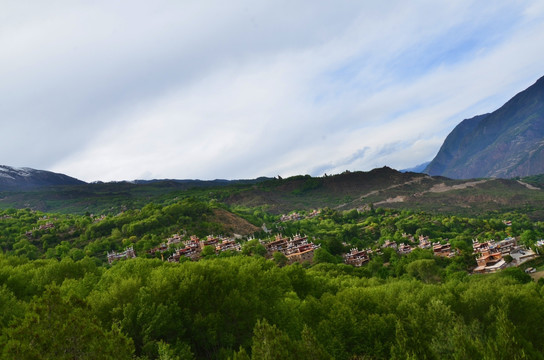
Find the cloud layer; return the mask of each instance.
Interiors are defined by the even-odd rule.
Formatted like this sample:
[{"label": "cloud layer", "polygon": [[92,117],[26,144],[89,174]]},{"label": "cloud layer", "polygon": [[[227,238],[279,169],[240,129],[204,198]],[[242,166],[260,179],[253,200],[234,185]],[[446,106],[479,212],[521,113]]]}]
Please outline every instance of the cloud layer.
[{"label": "cloud layer", "polygon": [[409,167],[432,159],[451,128],[465,118],[492,111],[544,74],[544,8],[539,1],[516,3],[498,0],[491,5],[476,1],[458,1],[447,4],[430,1],[349,2],[235,1],[120,1],[96,1],[83,4],[69,1],[3,3],[0,8],[0,106],[3,136],[0,145],[1,163],[59,171],[88,181],[145,178],[250,178],[260,176],[336,173],[345,170],[368,170],[376,166]]}]

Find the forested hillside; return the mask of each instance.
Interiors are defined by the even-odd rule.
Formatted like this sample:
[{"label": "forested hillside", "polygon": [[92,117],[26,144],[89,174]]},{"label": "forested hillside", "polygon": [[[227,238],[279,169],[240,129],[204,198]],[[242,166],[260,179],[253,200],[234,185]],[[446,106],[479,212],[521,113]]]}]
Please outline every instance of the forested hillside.
[{"label": "forested hillside", "polygon": [[[528,247],[535,247],[536,240],[544,236],[544,223],[533,221],[521,213],[498,213],[491,217],[463,217],[402,210],[375,209],[342,211],[327,208],[311,213],[301,212],[282,217],[270,214],[264,210],[187,198],[164,205],[148,204],[142,208],[111,215],[68,215],[44,213],[26,209],[0,211],[0,302],[1,350],[4,358],[97,359],[101,358],[182,359],[402,359],[411,358],[446,359],[543,359],[544,295],[543,281],[535,282],[520,268],[512,267],[491,275],[468,275],[475,264],[471,239],[499,240],[512,235]],[[177,244],[161,252],[152,252],[176,232],[183,238],[213,234],[229,236],[237,233],[241,251],[215,252],[207,246],[197,261],[166,262],[166,258],[176,250]],[[267,240],[277,233],[285,235],[306,234],[318,247],[312,261],[287,265],[283,256],[263,257],[263,247],[248,234]],[[449,243],[458,255],[452,258],[434,256],[432,250],[417,249],[406,255],[382,246],[386,242],[410,244],[416,236],[427,236],[435,243]],[[361,267],[345,266],[341,255],[354,247],[375,249],[370,261]],[[134,247],[136,258],[106,262],[106,254]],[[264,224],[270,234],[254,225]],[[541,266],[538,258],[530,264]]]},{"label": "forested hillside", "polygon": [[344,265],[322,264],[306,269],[297,264],[280,268],[270,261],[257,257],[237,257],[172,264],[158,260],[138,259],[121,262],[110,268],[98,267],[89,257],[75,262],[71,259],[31,261],[6,255],[0,257],[1,346],[4,358],[98,359],[103,358],[129,359],[133,357],[171,359],[213,358],[226,359],[392,359],[420,358],[435,359],[542,359],[544,350],[544,288],[518,269],[484,277],[446,271],[440,262],[425,254],[419,254],[396,266],[395,277],[382,272],[383,266],[357,269]]},{"label": "forested hillside", "polygon": [[[0,165],[0,360],[544,360],[544,75],[544,1],[270,1],[103,1],[0,1],[0,161],[16,166]],[[535,84],[505,102],[505,98],[538,79]],[[460,122],[437,149],[455,119]]]},{"label": "forested hillside", "polygon": [[[428,213],[380,208],[363,211],[353,210],[343,212],[328,208],[322,209],[313,217],[300,212],[300,219],[295,221],[281,221],[279,216],[270,214],[262,209],[237,206],[229,207],[213,201],[207,202],[189,198],[167,205],[148,204],[141,209],[131,210],[113,215],[81,215],[49,214],[26,209],[0,211],[0,248],[6,253],[30,259],[69,257],[77,261],[86,256],[105,263],[107,251],[120,251],[129,246],[133,247],[139,257],[150,257],[149,250],[158,246],[174,234],[182,234],[186,240],[192,235],[203,238],[209,235],[239,236],[238,242],[243,246],[250,235],[266,239],[280,233],[286,236],[306,234],[325,251],[335,255],[340,255],[351,247],[365,248],[378,247],[388,240],[400,243],[411,243],[410,237],[428,236],[435,242],[447,241],[461,251],[470,252],[473,239],[486,240],[500,240],[511,236],[519,238],[521,243],[529,247],[534,246],[536,240],[544,237],[544,222],[533,221],[521,212],[498,213],[490,217],[464,217],[452,215],[432,215]],[[260,225],[264,224],[269,233],[264,232]],[[175,249],[173,245],[165,255],[171,253]]]},{"label": "forested hillside", "polygon": [[451,215],[476,217],[481,216],[489,217],[498,212],[513,211],[522,212],[534,220],[544,220],[544,193],[539,176],[519,179],[496,179],[456,180],[413,173],[402,173],[387,167],[365,172],[345,172],[341,174],[312,177],[308,175],[273,179],[260,179],[230,182],[212,181],[208,182],[196,181],[179,182],[175,181],[161,181],[137,184],[123,182],[52,187],[28,191],[10,191],[0,192],[0,209],[25,208],[46,212],[83,215],[87,213],[115,215],[121,212],[139,210],[152,202],[158,205],[169,205],[190,198],[205,202],[214,202],[223,206],[248,208],[262,210],[270,214],[278,215],[296,210],[308,211],[326,207],[342,211],[355,209],[364,210],[372,206],[428,212]]}]

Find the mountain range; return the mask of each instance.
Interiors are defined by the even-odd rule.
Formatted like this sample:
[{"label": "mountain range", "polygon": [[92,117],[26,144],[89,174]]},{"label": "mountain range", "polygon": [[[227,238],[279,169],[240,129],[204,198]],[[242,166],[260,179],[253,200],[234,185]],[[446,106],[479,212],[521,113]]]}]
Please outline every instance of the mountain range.
[{"label": "mountain range", "polygon": [[424,172],[430,175],[439,175],[451,178],[461,179],[478,178],[507,178],[520,177],[544,173],[544,76],[533,85],[516,95],[501,107],[494,112],[477,116],[463,121],[448,135],[438,153],[426,168]]},{"label": "mountain range", "polygon": [[387,167],[365,172],[349,172],[325,177],[298,176],[282,179],[261,179],[252,183],[241,183],[209,182],[194,180],[188,183],[165,180],[143,183],[125,182],[51,186],[24,190],[0,191],[0,209],[11,208],[27,208],[49,212],[74,213],[102,213],[115,214],[128,209],[139,209],[149,203],[166,204],[186,198],[195,198],[203,201],[223,204],[228,208],[262,209],[271,214],[284,214],[296,210],[308,210],[328,207],[339,210],[366,209],[373,206],[472,216],[490,214],[497,211],[521,211],[533,219],[544,220],[544,177],[540,176],[525,178],[521,180],[508,179],[458,180],[412,172],[403,173]]},{"label": "mountain range", "polygon": [[[298,209],[330,207],[342,210],[361,209],[372,205],[429,211],[479,214],[500,209],[522,210],[535,218],[544,219],[544,175],[532,176],[544,173],[544,76],[530,87],[516,95],[498,110],[462,121],[447,137],[435,158],[429,163],[399,172],[386,167],[366,172],[348,172],[332,176],[314,177],[304,175],[276,179],[263,177],[250,180],[137,180],[129,182],[95,183],[89,184],[69,176],[48,171],[0,165],[0,208],[13,207],[28,207],[45,211],[88,212],[120,211],[145,205],[148,201],[166,202],[173,198],[193,196],[210,201],[218,201],[229,206],[262,207],[273,213],[282,213]],[[454,180],[482,178],[484,180]]]}]

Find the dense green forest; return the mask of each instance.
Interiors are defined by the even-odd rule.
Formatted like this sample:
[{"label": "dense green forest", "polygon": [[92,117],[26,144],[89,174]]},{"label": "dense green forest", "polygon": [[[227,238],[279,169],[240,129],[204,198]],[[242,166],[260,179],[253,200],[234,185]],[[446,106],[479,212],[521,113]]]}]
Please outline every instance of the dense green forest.
[{"label": "dense green forest", "polygon": [[[99,358],[184,359],[408,359],[541,359],[544,352],[544,290],[542,281],[536,282],[520,268],[509,268],[492,275],[469,275],[475,263],[471,247],[472,239],[499,240],[512,235],[531,248],[544,234],[544,224],[517,212],[497,213],[478,218],[369,207],[366,211],[340,211],[324,208],[314,217],[301,210],[298,221],[282,221],[262,207],[229,206],[216,201],[189,197],[113,214],[96,215],[54,214],[25,209],[10,209],[0,212],[0,300],[1,352],[4,358],[95,359]],[[254,237],[265,239],[280,233],[286,236],[305,234],[321,247],[316,250],[313,263],[286,265],[280,258],[265,259],[257,249],[258,242],[239,236],[242,252],[210,253],[200,260],[169,263],[147,252],[174,234],[205,236],[211,234],[232,235],[241,229],[255,229]],[[435,242],[449,241],[460,255],[453,258],[434,257],[431,250],[418,249],[407,255],[400,255],[391,248],[376,252],[368,264],[358,268],[343,264],[341,254],[353,247],[377,249],[386,239],[406,244],[412,241],[408,235],[429,237]],[[117,261],[110,265],[106,262],[106,252],[125,249],[128,245],[135,249],[138,258]],[[271,232],[267,233],[259,227],[264,223]],[[224,222],[225,214],[229,215],[230,223]]]},{"label": "dense green forest", "polygon": [[514,268],[489,276],[469,276],[465,273],[446,271],[438,260],[424,254],[416,254],[403,264],[398,276],[393,277],[372,266],[358,269],[345,265],[319,264],[307,269],[297,264],[283,267],[263,258],[239,256],[173,264],[151,259],[136,259],[120,262],[109,268],[101,267],[89,258],[78,260],[30,260],[4,255],[0,259],[2,349],[4,358],[49,358],[62,359],[85,358],[140,358],[183,359],[199,358],[240,359],[390,359],[422,358],[435,359],[540,359],[544,350],[544,289],[521,270]]}]

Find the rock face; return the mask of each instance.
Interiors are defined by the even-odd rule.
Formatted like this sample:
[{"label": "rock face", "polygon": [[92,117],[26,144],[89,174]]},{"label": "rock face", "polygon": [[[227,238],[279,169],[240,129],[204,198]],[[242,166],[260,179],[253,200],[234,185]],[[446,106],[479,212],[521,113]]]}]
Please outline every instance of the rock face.
[{"label": "rock face", "polygon": [[44,186],[63,185],[69,185],[86,184],[82,181],[62,174],[47,171],[31,169],[32,168],[18,168],[2,165],[0,165],[0,191],[11,190],[26,190]]},{"label": "rock face", "polygon": [[463,121],[450,133],[436,156],[427,167],[424,172],[430,175],[439,175],[452,178],[462,179],[488,177],[511,178],[517,176],[526,176],[544,173],[544,76],[530,87],[515,96],[500,108],[492,113],[477,116]]}]

